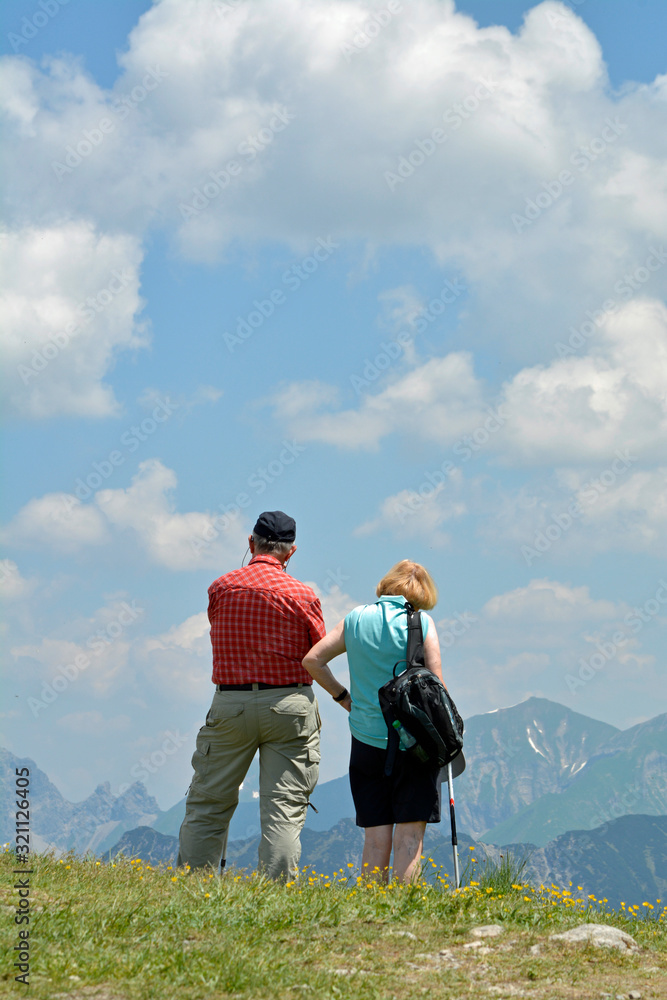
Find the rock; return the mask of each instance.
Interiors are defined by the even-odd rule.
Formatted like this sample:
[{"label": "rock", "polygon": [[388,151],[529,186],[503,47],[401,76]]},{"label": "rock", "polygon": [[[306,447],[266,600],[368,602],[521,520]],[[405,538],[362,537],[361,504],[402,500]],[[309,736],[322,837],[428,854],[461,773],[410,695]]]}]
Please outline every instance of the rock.
[{"label": "rock", "polygon": [[639,949],[636,942],[629,934],[610,925],[587,923],[563,933],[549,935],[551,940],[560,940],[570,943],[590,943],[597,947],[615,948],[624,953],[636,953]]},{"label": "rock", "polygon": [[628,1000],[641,1000],[642,995],[640,991],[635,990],[631,990],[628,994]]},{"label": "rock", "polygon": [[485,925],[472,928],[470,933],[477,938],[485,938],[498,936],[504,932],[504,929],[501,925],[495,924]]},{"label": "rock", "polygon": [[405,937],[411,940],[418,940],[417,936],[413,933],[408,931],[393,931],[393,930],[388,933],[392,936]]},{"label": "rock", "polygon": [[475,940],[475,941],[464,944],[463,946],[464,950],[481,948],[483,946],[481,940]]},{"label": "rock", "polygon": [[530,949],[530,954],[536,956],[541,954],[542,948],[541,944],[537,943],[532,945]]}]

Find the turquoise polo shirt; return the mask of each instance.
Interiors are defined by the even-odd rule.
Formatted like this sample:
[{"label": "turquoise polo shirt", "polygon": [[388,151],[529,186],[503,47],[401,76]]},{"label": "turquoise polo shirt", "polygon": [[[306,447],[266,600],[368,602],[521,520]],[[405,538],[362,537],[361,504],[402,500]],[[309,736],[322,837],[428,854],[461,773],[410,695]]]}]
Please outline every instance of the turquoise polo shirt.
[{"label": "turquoise polo shirt", "polygon": [[[344,619],[344,636],[350,675],[350,691],[352,702],[349,723],[352,735],[362,742],[381,748],[387,746],[387,727],[379,705],[378,689],[389,680],[396,662],[405,660],[407,648],[407,616],[404,610],[406,601],[403,596],[383,595],[376,603],[355,608]],[[430,616],[422,612],[422,628],[424,633],[436,628]],[[397,673],[406,668],[404,662],[397,669]]]}]

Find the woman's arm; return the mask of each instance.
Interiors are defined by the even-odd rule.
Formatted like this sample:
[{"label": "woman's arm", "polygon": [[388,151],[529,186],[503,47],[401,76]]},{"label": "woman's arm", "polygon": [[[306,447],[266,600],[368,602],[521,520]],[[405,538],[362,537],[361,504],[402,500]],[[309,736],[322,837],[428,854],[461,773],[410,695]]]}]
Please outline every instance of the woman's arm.
[{"label": "woman's arm", "polygon": [[424,640],[424,654],[425,666],[435,674],[444,685],[441,668],[441,656],[438,635],[435,626],[429,627],[426,638]]},{"label": "woman's arm", "polygon": [[[316,682],[320,684],[332,697],[337,698],[346,689],[334,676],[327,665],[328,661],[345,652],[344,627],[344,620],[341,620],[327,635],[312,647],[302,661],[303,666]],[[351,708],[351,699],[349,693],[338,703],[349,712]]]}]

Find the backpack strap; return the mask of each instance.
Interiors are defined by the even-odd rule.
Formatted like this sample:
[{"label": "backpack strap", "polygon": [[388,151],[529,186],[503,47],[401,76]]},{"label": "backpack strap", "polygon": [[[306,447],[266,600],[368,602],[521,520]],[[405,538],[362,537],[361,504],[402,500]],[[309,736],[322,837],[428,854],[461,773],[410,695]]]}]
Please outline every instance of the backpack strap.
[{"label": "backpack strap", "polygon": [[[422,625],[420,612],[415,609],[411,603],[406,600],[405,608],[408,618],[408,632],[406,660],[396,662],[392,675],[396,676],[396,669],[401,663],[405,663],[407,669],[413,666],[424,666],[423,642]],[[387,752],[384,772],[387,777],[391,776],[396,758],[400,745],[400,739],[397,731],[385,717],[388,727],[388,737]]]},{"label": "backpack strap", "polygon": [[425,665],[423,645],[423,632],[420,612],[414,608],[410,602],[406,601],[405,607],[408,618],[408,637],[406,658],[408,667],[417,666],[423,667]]}]

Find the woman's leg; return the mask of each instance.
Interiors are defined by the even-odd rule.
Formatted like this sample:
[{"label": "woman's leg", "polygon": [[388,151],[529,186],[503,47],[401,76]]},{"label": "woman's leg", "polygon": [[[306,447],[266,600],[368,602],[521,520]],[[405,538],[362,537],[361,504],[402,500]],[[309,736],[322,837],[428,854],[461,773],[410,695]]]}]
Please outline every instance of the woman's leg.
[{"label": "woman's leg", "polygon": [[366,877],[378,881],[387,881],[392,844],[393,825],[365,827],[365,838],[362,859],[362,872]]},{"label": "woman's leg", "polygon": [[419,873],[419,862],[422,849],[426,822],[417,821],[396,824],[393,841],[394,853],[393,873],[396,878],[407,883],[413,881]]}]

